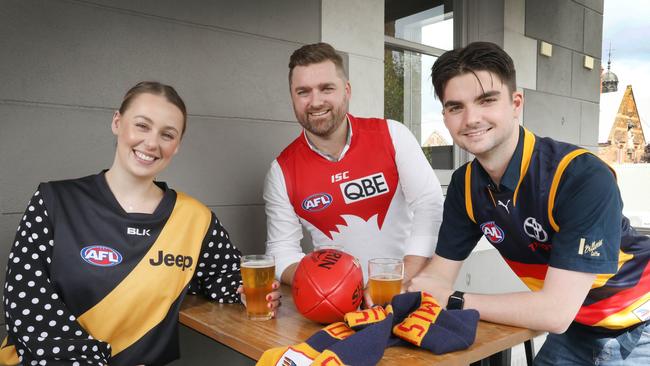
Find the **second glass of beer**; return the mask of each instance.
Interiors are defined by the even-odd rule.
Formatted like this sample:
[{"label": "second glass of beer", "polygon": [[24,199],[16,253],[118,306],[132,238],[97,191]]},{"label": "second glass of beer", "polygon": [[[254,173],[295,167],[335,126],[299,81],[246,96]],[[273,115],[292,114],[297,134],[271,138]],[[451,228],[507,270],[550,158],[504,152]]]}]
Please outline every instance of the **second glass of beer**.
[{"label": "second glass of beer", "polygon": [[267,320],[272,318],[272,312],[268,307],[266,297],[272,290],[272,286],[275,276],[275,262],[273,256],[265,255],[245,255],[241,257],[241,272],[242,276],[244,293],[246,297],[246,308],[248,318],[252,320]]},{"label": "second glass of beer", "polygon": [[368,272],[369,278],[368,289],[372,300],[375,305],[384,305],[392,300],[393,297],[401,292],[401,287],[404,271],[404,264],[402,259],[392,258],[374,258],[369,260],[368,265]]}]

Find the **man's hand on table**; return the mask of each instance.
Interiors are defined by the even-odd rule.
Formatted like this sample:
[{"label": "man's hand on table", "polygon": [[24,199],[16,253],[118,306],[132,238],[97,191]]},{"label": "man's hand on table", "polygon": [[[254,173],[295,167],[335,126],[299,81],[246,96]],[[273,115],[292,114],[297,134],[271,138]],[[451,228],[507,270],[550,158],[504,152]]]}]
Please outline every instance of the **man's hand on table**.
[{"label": "man's hand on table", "polygon": [[432,295],[438,302],[441,306],[446,307],[449,296],[453,294],[453,289],[447,284],[448,282],[443,280],[437,276],[426,271],[421,271],[411,279],[406,290],[410,292],[424,291]]},{"label": "man's hand on table", "polygon": [[[275,318],[277,309],[281,304],[281,298],[282,296],[279,290],[280,286],[280,282],[274,280],[272,287],[272,292],[266,295],[267,304],[268,308],[272,310],[273,314]],[[242,285],[240,285],[236,292],[240,294],[242,303],[246,306],[246,300]]]}]

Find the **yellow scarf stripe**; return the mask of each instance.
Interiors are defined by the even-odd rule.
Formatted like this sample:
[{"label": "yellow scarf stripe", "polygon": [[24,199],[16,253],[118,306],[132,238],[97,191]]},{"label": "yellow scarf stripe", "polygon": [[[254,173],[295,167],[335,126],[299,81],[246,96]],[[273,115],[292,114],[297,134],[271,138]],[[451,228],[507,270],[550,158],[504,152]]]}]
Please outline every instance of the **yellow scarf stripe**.
[{"label": "yellow scarf stripe", "polygon": [[[202,242],[211,222],[211,211],[195,199],[178,192],[176,203],[171,215],[156,241],[145,256],[125,279],[101,301],[78,318],[79,323],[95,338],[110,343],[113,357],[133,344],[164,319],[168,313],[169,308],[183,291],[193,276],[199,258]],[[174,257],[188,256],[193,259],[193,267],[182,270],[176,266],[161,265],[154,267],[150,264],[150,260],[157,261],[160,250],[164,255],[173,253]]]},{"label": "yellow scarf stripe", "polygon": [[351,312],[345,313],[344,319],[348,326],[353,327],[361,325],[367,325],[379,322],[386,319],[387,315],[386,310],[380,306],[376,306],[371,308],[358,311]]},{"label": "yellow scarf stripe", "polygon": [[426,293],[422,293],[422,298],[420,307],[412,313],[401,323],[393,327],[393,333],[400,338],[413,344],[420,346],[424,337],[428,331],[430,327],[436,320],[442,309],[440,306],[432,296]]},{"label": "yellow scarf stripe", "polygon": [[322,329],[332,337],[337,339],[342,340],[346,338],[355,333],[354,330],[350,329],[345,323],[341,322],[335,322]]},{"label": "yellow scarf stripe", "polygon": [[519,180],[514,193],[513,200],[513,206],[516,206],[519,188],[529,167],[533,152],[535,143],[535,135],[526,129],[524,129],[524,143],[523,148],[522,159],[520,167],[520,175]]},{"label": "yellow scarf stripe", "polygon": [[469,217],[472,222],[476,223],[474,216],[471,195],[471,167],[472,161],[467,164],[465,175],[465,200],[466,210]]},{"label": "yellow scarf stripe", "polygon": [[548,215],[549,221],[555,232],[559,232],[560,229],[554,218],[552,214],[558,187],[562,176],[569,163],[576,157],[586,153],[591,153],[585,149],[577,149],[564,156],[558,165],[551,186],[549,193],[548,204]]},{"label": "yellow scarf stripe", "polygon": [[333,352],[329,350],[326,350],[320,354],[314,361],[311,365],[314,366],[343,366],[345,365],[341,359]]}]

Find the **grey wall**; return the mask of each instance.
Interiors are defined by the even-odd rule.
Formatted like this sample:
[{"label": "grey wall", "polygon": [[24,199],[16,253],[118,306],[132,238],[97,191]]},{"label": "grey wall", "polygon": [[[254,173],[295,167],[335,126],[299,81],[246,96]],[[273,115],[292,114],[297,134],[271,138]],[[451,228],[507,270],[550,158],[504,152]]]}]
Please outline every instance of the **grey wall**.
[{"label": "grey wall", "polygon": [[[599,113],[601,49],[604,0],[567,1],[563,0],[527,0],[525,7],[525,33],[526,37],[536,40],[537,56],[536,88],[525,88],[525,96],[527,103],[524,113],[524,124],[540,135],[554,137],[595,150],[598,145],[598,117]],[[539,54],[540,41],[545,41],[553,46],[553,56],[549,57]],[[594,69],[583,68],[584,56],[594,57]]]},{"label": "grey wall", "polygon": [[[261,196],[263,177],[271,161],[298,133],[288,95],[287,76],[288,57],[296,47],[320,40],[320,0],[253,1],[238,2],[226,1],[4,1],[0,2],[0,76],[0,172],[0,257],[5,263],[18,221],[38,182],[87,175],[109,167],[113,159],[114,139],[110,129],[111,116],[125,91],[138,81],[148,79],[159,80],[175,86],[187,104],[189,112],[188,130],[176,159],[160,179],[198,198],[214,210],[229,230],[234,241],[244,253],[264,251],[265,221]],[[198,343],[184,341],[184,348]]]},{"label": "grey wall", "polygon": [[[517,85],[524,92],[525,102],[522,123],[538,135],[553,137],[596,150],[598,143],[598,114],[602,29],[603,0],[455,0],[466,21],[460,27],[459,46],[478,40],[490,41],[501,45],[513,58],[517,72]],[[553,45],[553,53],[551,57],[541,55],[539,49],[542,41]],[[594,57],[594,67],[590,70],[583,67],[584,55]]]},{"label": "grey wall", "polygon": [[[109,166],[113,158],[114,139],[110,131],[110,119],[124,92],[137,81],[145,79],[160,80],[174,85],[185,100],[190,114],[187,133],[175,161],[160,179],[200,199],[216,211],[244,252],[262,250],[265,233],[261,194],[263,177],[271,160],[299,131],[291,109],[286,77],[288,56],[299,45],[320,40],[320,1],[244,2],[236,6],[230,1],[193,1],[185,2],[123,1],[2,1],[0,16],[0,46],[3,55],[0,64],[0,111],[2,116],[0,197],[1,227],[0,237],[5,244],[10,242],[19,217],[38,182],[90,174]],[[2,245],[3,258],[9,245]]]},{"label": "grey wall", "polygon": [[[0,0],[0,178],[0,261],[5,262],[19,220],[28,200],[39,182],[89,175],[109,167],[113,159],[114,139],[110,129],[111,117],[126,90],[139,80],[158,80],[173,85],[185,100],[189,113],[188,129],[179,153],[168,169],[159,179],[200,199],[216,212],[230,232],[233,240],[245,254],[264,251],[265,227],[262,194],[263,179],[271,161],[300,131],[293,115],[287,85],[288,57],[298,46],[323,40],[329,42],[345,54],[354,91],[351,112],[361,115],[383,115],[383,6],[375,0],[361,0],[352,5],[346,1],[297,0],[265,1],[189,0],[185,1],[67,0]],[[184,328],[182,332],[182,349],[187,356],[174,364],[253,364]],[[0,270],[0,283],[4,282],[4,270]]]}]

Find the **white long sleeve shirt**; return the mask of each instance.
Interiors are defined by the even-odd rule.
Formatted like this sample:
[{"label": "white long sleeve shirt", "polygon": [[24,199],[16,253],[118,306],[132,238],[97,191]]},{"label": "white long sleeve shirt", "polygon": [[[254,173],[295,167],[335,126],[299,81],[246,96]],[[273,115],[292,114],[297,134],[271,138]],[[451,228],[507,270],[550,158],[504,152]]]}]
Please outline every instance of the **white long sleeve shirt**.
[{"label": "white long sleeve shirt", "polygon": [[[337,245],[359,259],[367,280],[367,260],[376,257],[402,258],[405,254],[429,257],[433,254],[442,217],[443,196],[440,184],[412,133],[401,123],[390,120],[356,118],[348,114],[349,126],[348,143],[338,161],[332,161],[312,147],[303,132],[272,164],[265,181],[264,195],[267,220],[267,253],[276,258],[276,275],[279,279],[284,270],[293,263],[299,262],[304,255],[300,242],[303,236],[301,225],[309,231],[315,247],[323,245]],[[365,185],[370,193],[358,190]]]}]

